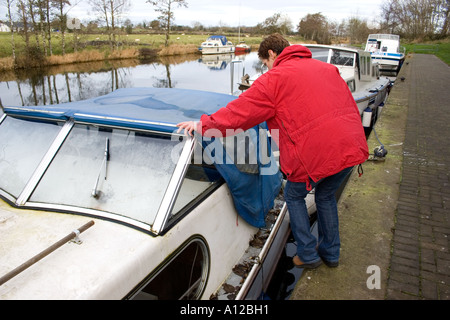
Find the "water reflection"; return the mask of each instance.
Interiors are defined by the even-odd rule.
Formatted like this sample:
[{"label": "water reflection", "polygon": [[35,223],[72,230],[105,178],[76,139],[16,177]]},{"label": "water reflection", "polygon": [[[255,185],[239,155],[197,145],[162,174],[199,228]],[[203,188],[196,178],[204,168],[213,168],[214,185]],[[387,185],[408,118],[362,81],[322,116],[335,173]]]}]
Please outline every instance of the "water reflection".
[{"label": "water reflection", "polygon": [[237,84],[245,73],[252,75],[260,71],[261,65],[257,57],[257,52],[237,56],[233,54],[204,56],[192,55],[165,57],[150,61],[134,60],[125,60],[84,63],[53,67],[44,70],[36,69],[5,72],[0,75],[0,96],[2,104],[6,106],[23,106],[56,104],[83,100],[100,96],[111,92],[119,88],[134,87],[151,87],[192,89],[238,95],[240,92]]}]

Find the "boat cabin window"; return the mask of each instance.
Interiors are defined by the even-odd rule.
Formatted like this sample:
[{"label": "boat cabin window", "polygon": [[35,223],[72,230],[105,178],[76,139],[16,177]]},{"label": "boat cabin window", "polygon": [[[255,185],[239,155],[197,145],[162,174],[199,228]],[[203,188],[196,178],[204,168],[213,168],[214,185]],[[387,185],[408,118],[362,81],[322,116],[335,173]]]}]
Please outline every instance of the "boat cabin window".
[{"label": "boat cabin window", "polygon": [[92,125],[76,124],[71,131],[33,193],[29,201],[33,202],[72,206],[103,211],[127,217],[147,224],[152,225],[178,160],[184,142],[172,141],[171,136],[113,128],[103,128]]},{"label": "boat cabin window", "polygon": [[41,121],[37,120],[16,118],[8,116],[0,123],[0,189],[16,198],[19,196],[32,175],[61,129],[62,124],[52,121]]},{"label": "boat cabin window", "polygon": [[355,57],[355,53],[345,51],[337,50],[333,50],[333,51],[330,62],[332,64],[342,66],[353,66],[354,64]]},{"label": "boat cabin window", "polygon": [[330,49],[324,48],[316,48],[313,47],[309,48],[312,54],[312,58],[324,62],[328,62],[329,50]]},{"label": "boat cabin window", "polygon": [[[191,163],[188,168],[176,200],[172,213],[172,219],[178,215],[180,215],[191,209],[192,205],[198,200],[200,200],[216,187],[219,184],[223,181],[222,177],[213,165],[207,165],[204,161],[200,164],[195,163],[193,155]],[[204,151],[198,142],[195,146],[197,150],[193,154]]]},{"label": "boat cabin window", "polygon": [[200,239],[195,239],[182,249],[161,267],[156,275],[152,275],[149,280],[142,285],[130,298],[134,300],[191,300],[200,299],[206,284],[209,271],[209,252],[204,242]]},{"label": "boat cabin window", "polygon": [[360,58],[360,69],[361,75],[370,75],[371,71],[371,67],[372,63],[371,58],[369,55],[361,55]]}]

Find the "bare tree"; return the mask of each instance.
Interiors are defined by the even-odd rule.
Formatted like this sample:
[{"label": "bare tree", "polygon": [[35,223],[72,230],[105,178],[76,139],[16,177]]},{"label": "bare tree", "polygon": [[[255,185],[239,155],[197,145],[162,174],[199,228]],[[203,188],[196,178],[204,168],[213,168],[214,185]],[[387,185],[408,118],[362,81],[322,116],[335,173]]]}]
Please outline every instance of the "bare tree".
[{"label": "bare tree", "polygon": [[265,19],[264,22],[258,24],[257,27],[259,29],[264,33],[267,34],[279,33],[285,35],[289,33],[290,33],[293,28],[292,22],[291,21],[288,16],[280,13],[276,13],[273,15]]},{"label": "bare tree", "polygon": [[34,4],[32,5],[37,7],[37,12],[39,19],[39,24],[37,29],[41,36],[42,46],[44,50],[44,55],[48,55],[48,48],[45,42],[45,37],[46,39],[45,32],[45,24],[46,26],[45,17],[45,1],[43,0],[36,0]]},{"label": "bare tree", "polygon": [[361,20],[360,18],[356,17],[352,17],[348,19],[348,27],[347,32],[350,39],[350,44],[355,44],[365,42],[370,32],[366,20]]},{"label": "bare tree", "polygon": [[439,11],[438,9],[439,16],[439,20],[440,20],[442,24],[440,33],[441,37],[445,37],[449,35],[450,21],[449,22],[450,14],[450,0],[440,0],[439,3]]},{"label": "bare tree", "polygon": [[95,12],[105,21],[108,32],[112,50],[117,45],[116,40],[116,27],[120,18],[123,14],[129,10],[130,6],[130,0],[90,0],[90,3],[94,12]]},{"label": "bare tree", "polygon": [[29,22],[28,18],[27,7],[24,0],[18,0],[17,6],[19,17],[20,15],[20,20],[22,23],[22,30],[21,32],[25,40],[25,44],[28,51],[29,45]]},{"label": "bare tree", "polygon": [[146,2],[156,7],[155,11],[160,12],[160,16],[157,18],[161,21],[161,25],[165,28],[165,46],[167,47],[169,43],[169,38],[171,26],[174,19],[173,6],[176,5],[179,7],[183,6],[187,8],[189,4],[184,0],[147,0]]},{"label": "bare tree", "polygon": [[11,12],[11,7],[14,0],[6,0],[7,9],[8,13],[7,16],[9,20],[11,32],[11,38],[12,54],[14,62],[14,65],[16,65],[16,59],[15,44],[14,33],[14,29]]},{"label": "bare tree", "polygon": [[53,7],[54,6],[57,10],[56,18],[57,17],[59,21],[59,29],[61,33],[61,37],[62,55],[65,55],[65,33],[66,29],[67,15],[64,9],[66,5],[71,5],[69,1],[67,0],[52,0]]},{"label": "bare tree", "polygon": [[28,10],[33,28],[33,32],[35,36],[36,46],[37,50],[40,50],[39,35],[39,27],[37,22],[36,21],[36,12],[35,5],[36,7],[35,0],[28,0],[27,4],[28,6]]},{"label": "bare tree", "polygon": [[42,1],[44,5],[45,18],[46,24],[46,31],[48,50],[49,48],[48,54],[51,56],[53,53],[51,38],[51,23],[50,14],[51,16],[50,0],[46,0]]},{"label": "bare tree", "polygon": [[413,39],[432,38],[439,34],[445,37],[448,33],[448,21],[450,0],[387,0],[381,5],[382,18],[381,29],[391,33],[397,33],[407,38]]},{"label": "bare tree", "polygon": [[318,43],[325,44],[329,44],[331,43],[329,27],[329,24],[325,16],[321,13],[317,13],[313,14],[308,14],[303,18],[301,20],[297,28],[299,33],[306,39],[314,41]]}]

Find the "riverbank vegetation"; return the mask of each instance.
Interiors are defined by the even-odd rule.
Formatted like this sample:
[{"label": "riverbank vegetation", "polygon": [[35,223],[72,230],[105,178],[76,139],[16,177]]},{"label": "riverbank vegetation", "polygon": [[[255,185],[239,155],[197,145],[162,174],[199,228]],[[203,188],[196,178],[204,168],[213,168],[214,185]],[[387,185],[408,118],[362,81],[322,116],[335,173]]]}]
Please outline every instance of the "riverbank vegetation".
[{"label": "riverbank vegetation", "polygon": [[[69,16],[70,2],[63,0],[5,0],[0,5],[7,5],[7,21],[0,23],[10,27],[10,32],[0,32],[0,70],[7,70],[106,60],[150,58],[183,54],[200,54],[198,47],[210,34],[225,34],[235,45],[241,40],[256,48],[264,36],[276,32],[282,33],[293,43],[343,44],[361,47],[370,33],[391,33],[400,35],[409,52],[413,52],[419,43],[432,43],[437,50],[422,50],[426,53],[433,53],[448,63],[449,11],[450,1],[438,0],[390,0],[383,3],[372,22],[353,16],[339,22],[331,20],[320,13],[308,14],[298,22],[293,23],[287,14],[276,13],[254,26],[229,27],[220,22],[220,26],[206,28],[198,21],[189,26],[174,25],[173,7],[166,8],[160,5],[168,1],[150,1],[160,15],[157,19],[134,24],[127,18],[126,4],[130,0],[121,0],[108,2],[92,0],[92,11],[97,16],[95,20],[82,22]],[[171,0],[174,4],[187,5],[189,0]],[[108,4],[114,7],[108,8],[99,6]]]},{"label": "riverbank vegetation", "polygon": [[[36,45],[26,43],[22,37],[16,37],[15,43],[16,59],[12,58],[11,33],[0,32],[0,70],[6,70],[53,66],[61,64],[92,62],[106,60],[129,59],[146,59],[167,56],[190,54],[201,54],[198,48],[201,43],[206,40],[207,35],[185,34],[172,34],[168,45],[166,48],[164,34],[123,34],[117,37],[113,49],[108,36],[104,34],[88,34],[78,35],[77,38],[66,37],[65,52],[63,56],[59,34],[52,35],[52,54],[46,57],[42,50]],[[245,38],[247,44],[256,49],[262,40],[262,36],[250,36]],[[234,43],[238,43],[239,35],[230,35],[228,39]]]},{"label": "riverbank vegetation", "polygon": [[450,39],[445,39],[443,40],[412,43],[403,44],[406,50],[406,53],[434,54],[443,61],[450,66]]}]

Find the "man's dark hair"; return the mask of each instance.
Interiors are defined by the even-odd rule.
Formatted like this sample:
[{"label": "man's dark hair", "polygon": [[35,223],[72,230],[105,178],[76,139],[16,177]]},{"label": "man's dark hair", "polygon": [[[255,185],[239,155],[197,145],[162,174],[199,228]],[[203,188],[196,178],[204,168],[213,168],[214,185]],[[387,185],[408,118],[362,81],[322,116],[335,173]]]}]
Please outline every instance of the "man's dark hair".
[{"label": "man's dark hair", "polygon": [[285,48],[290,46],[290,43],[281,35],[277,33],[270,35],[263,40],[260,45],[258,51],[258,55],[260,59],[268,59],[269,55],[268,50],[271,50],[278,55],[282,52]]}]

